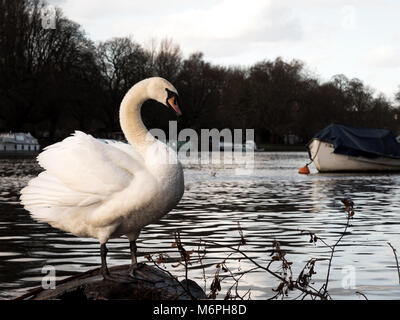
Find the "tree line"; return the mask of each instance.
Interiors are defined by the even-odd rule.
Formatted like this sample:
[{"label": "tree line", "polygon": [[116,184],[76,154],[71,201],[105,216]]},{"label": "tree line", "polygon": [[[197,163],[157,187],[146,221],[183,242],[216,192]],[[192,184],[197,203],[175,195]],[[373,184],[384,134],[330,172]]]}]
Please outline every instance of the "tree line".
[{"label": "tree line", "polygon": [[[183,115],[178,121],[179,127],[198,130],[202,128],[255,128],[257,142],[268,143],[283,143],[285,135],[294,135],[304,144],[317,132],[332,122],[369,127],[387,128],[393,131],[398,131],[400,91],[396,94],[396,102],[392,102],[382,94],[376,96],[373,90],[358,79],[338,75],[325,82],[307,71],[305,64],[300,60],[285,61],[281,58],[261,61],[249,67],[215,65],[206,61],[202,52],[196,52],[185,58],[178,45],[170,39],[164,39],[145,48],[130,37],[115,38],[97,43],[92,42],[79,25],[65,17],[59,8],[55,13],[55,29],[47,29],[42,26],[42,14],[46,4],[39,0],[0,0],[0,132],[15,131],[30,132],[45,144],[62,139],[75,130],[81,130],[99,137],[106,137],[109,133],[120,131],[118,113],[120,103],[127,90],[138,81],[151,76],[161,76],[173,83],[180,93]],[[173,113],[149,100],[142,109],[142,116],[147,127],[168,130],[168,120],[175,120]]]}]

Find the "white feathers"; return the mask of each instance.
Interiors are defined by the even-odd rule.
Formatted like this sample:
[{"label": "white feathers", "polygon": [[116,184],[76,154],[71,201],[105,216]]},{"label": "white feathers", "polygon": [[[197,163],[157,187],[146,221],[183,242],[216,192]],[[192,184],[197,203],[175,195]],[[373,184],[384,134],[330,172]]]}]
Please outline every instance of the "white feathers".
[{"label": "white feathers", "polygon": [[43,151],[38,157],[39,164],[48,171],[48,173],[62,181],[65,186],[75,189],[77,191],[87,192],[89,190],[93,193],[106,195],[120,190],[128,186],[134,174],[135,166],[140,168],[140,164],[135,162],[132,157],[120,149],[104,143],[92,137],[81,132],[77,131],[73,136],[67,138],[61,142],[50,146]]},{"label": "white feathers", "polygon": [[[54,225],[57,221],[65,218],[61,215],[68,213],[69,217],[64,219],[69,219],[76,213],[83,212],[82,208],[92,206],[92,212],[98,206],[111,199],[116,194],[129,187],[134,177],[134,171],[143,171],[143,165],[139,164],[140,157],[130,145],[121,143],[106,144],[88,135],[77,131],[74,135],[45,149],[38,157],[39,164],[46,170],[30,181],[27,186],[21,192],[21,202],[34,218]],[[84,217],[86,222],[89,217]],[[64,225],[63,229],[68,229]]]}]

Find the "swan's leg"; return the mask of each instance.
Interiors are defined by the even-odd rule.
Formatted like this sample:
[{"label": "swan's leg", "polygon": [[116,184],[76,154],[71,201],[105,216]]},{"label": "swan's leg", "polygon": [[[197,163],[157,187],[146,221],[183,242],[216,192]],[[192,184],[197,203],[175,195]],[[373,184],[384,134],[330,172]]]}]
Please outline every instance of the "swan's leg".
[{"label": "swan's leg", "polygon": [[129,275],[134,276],[135,272],[137,268],[137,256],[136,258],[137,249],[136,240],[132,240],[131,242],[130,240],[130,247],[131,257],[132,261],[129,270]]},{"label": "swan's leg", "polygon": [[106,258],[108,250],[105,243],[102,243],[100,248],[101,256],[101,274],[102,274],[104,279],[106,279],[110,278],[110,274],[108,269],[107,264]]}]

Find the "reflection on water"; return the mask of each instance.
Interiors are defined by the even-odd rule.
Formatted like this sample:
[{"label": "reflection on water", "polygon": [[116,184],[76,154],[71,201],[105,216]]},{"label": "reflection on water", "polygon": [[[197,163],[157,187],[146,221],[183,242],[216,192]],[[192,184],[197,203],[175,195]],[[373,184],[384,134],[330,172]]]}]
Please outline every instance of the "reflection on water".
[{"label": "reflection on water", "polygon": [[[299,232],[304,229],[313,231],[333,244],[345,227],[346,219],[340,199],[346,196],[352,198],[355,203],[356,215],[334,258],[330,286],[331,295],[337,299],[361,299],[355,291],[361,291],[372,299],[391,299],[400,298],[400,290],[393,253],[387,243],[391,243],[400,250],[400,196],[400,175],[318,174],[314,171],[310,176],[297,175],[297,171],[307,160],[307,153],[257,153],[255,161],[256,169],[252,175],[235,175],[235,165],[207,165],[185,166],[186,194],[176,209],[159,222],[145,228],[138,241],[140,260],[145,253],[163,251],[174,257],[178,256],[171,246],[174,231],[180,230],[183,241],[193,244],[195,250],[200,238],[216,241],[222,244],[236,246],[240,238],[237,229],[237,222],[241,223],[247,243],[242,248],[247,254],[262,262],[267,258],[273,240],[279,240],[283,248],[288,251],[288,259],[294,262],[293,269],[297,273],[310,257],[327,257],[330,251],[320,243],[310,245],[308,237]],[[18,204],[18,192],[40,169],[33,160],[0,159],[0,298],[9,298],[22,293],[29,287],[40,285],[43,275],[41,271],[44,264],[56,266],[57,277],[61,278],[99,266],[99,245],[95,239],[81,239],[32,220],[27,212]],[[245,290],[252,288],[252,299],[264,299],[274,295],[272,289],[278,284],[274,279],[262,272],[251,272],[242,279],[240,289]],[[123,238],[110,241],[109,265],[129,264],[129,251],[127,239]],[[215,271],[215,264],[227,256],[227,250],[216,247],[209,247],[204,262],[208,276],[212,277]],[[349,266],[355,268],[355,288],[345,289],[342,284]],[[316,267],[315,286],[320,286],[323,282],[327,265],[322,263]],[[246,261],[233,258],[228,261],[232,270],[252,268]],[[202,272],[199,265],[194,264],[188,275],[202,285]],[[175,272],[179,272],[167,262],[167,267]],[[221,299],[227,290],[225,285],[221,294]]]}]

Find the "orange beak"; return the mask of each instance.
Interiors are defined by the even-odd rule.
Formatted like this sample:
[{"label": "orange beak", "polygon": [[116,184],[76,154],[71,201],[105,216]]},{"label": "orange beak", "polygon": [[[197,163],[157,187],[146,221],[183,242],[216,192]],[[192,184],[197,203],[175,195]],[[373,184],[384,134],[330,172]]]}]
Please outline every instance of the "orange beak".
[{"label": "orange beak", "polygon": [[168,103],[175,111],[178,116],[181,116],[182,114],[182,113],[178,105],[177,100],[175,97],[170,97],[172,98],[168,99]]}]

